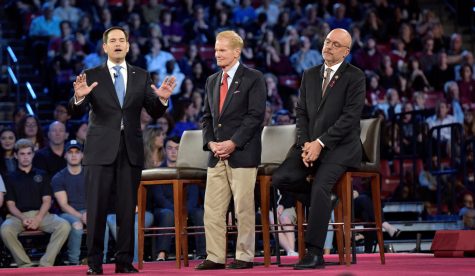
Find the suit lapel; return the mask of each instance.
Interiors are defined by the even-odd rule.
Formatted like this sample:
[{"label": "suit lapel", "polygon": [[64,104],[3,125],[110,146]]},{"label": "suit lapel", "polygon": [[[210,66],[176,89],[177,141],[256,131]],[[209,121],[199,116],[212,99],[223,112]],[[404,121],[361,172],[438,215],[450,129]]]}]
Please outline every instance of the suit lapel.
[{"label": "suit lapel", "polygon": [[[317,112],[319,111],[321,107],[325,102],[328,97],[328,95],[332,93],[332,91],[331,91],[334,84],[341,76],[346,68],[348,64],[345,62],[343,62],[340,66],[336,72],[333,76],[328,85],[326,89],[325,95],[322,97],[321,98],[320,104],[318,105]],[[322,91],[323,93],[321,85],[319,90],[320,92],[320,94],[319,94],[321,97]],[[322,64],[322,70],[324,70],[324,66]],[[323,76],[323,75],[324,74],[320,75]],[[321,77],[322,79],[324,78],[322,77]],[[333,85],[330,84],[334,83],[333,84]]]},{"label": "suit lapel", "polygon": [[244,72],[244,69],[242,64],[240,64],[232,80],[231,79],[231,84],[226,95],[225,102],[224,102],[221,114],[224,113],[224,112],[231,101],[231,100],[238,88],[241,83],[242,79],[242,76]]},{"label": "suit lapel", "polygon": [[109,70],[107,66],[107,63],[105,63],[101,71],[102,77],[105,83],[105,89],[109,95],[109,98],[115,99],[114,100],[119,107],[120,107],[120,105],[112,78]]},{"label": "suit lapel", "polygon": [[220,84],[221,84],[220,80],[222,73],[221,71],[221,73],[217,73],[213,83],[211,85],[213,93],[212,92],[213,100],[213,108],[214,116],[215,118],[219,118],[220,114],[219,113],[219,104]]},{"label": "suit lapel", "polygon": [[127,65],[127,84],[125,97],[123,105],[124,108],[128,102],[132,99],[133,95],[133,89],[132,85],[134,82],[136,72],[133,66],[130,66],[128,63]]}]

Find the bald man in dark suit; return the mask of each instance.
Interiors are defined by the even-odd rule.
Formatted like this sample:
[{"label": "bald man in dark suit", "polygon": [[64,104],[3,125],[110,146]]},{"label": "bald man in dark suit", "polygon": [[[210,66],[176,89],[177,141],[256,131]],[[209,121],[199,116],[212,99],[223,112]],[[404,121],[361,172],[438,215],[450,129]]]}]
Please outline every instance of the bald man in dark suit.
[{"label": "bald man in dark suit", "polygon": [[[305,237],[307,252],[301,261],[295,265],[295,269],[324,268],[323,248],[331,213],[331,191],[334,185],[349,167],[356,167],[360,165],[362,158],[362,147],[360,139],[360,120],[365,98],[365,75],[361,70],[343,60],[349,54],[351,45],[351,35],[344,29],[335,29],[328,34],[325,40],[322,52],[324,60],[324,64],[310,68],[304,72],[301,83],[299,99],[297,107],[297,143],[290,151],[286,159],[273,175],[272,184],[281,190],[290,192],[295,198],[305,203],[310,208],[307,231]],[[309,183],[305,180],[311,173],[314,177],[313,183]]]}]

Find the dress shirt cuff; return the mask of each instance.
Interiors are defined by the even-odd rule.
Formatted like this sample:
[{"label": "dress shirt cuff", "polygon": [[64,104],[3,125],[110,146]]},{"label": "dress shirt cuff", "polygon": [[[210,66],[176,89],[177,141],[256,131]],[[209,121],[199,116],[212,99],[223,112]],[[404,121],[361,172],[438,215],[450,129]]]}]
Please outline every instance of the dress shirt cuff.
[{"label": "dress shirt cuff", "polygon": [[75,95],[74,96],[74,103],[75,105],[79,105],[84,101],[85,97],[84,95],[83,97],[79,98]]},{"label": "dress shirt cuff", "polygon": [[161,97],[159,97],[159,98],[161,102],[164,106],[168,106],[168,99],[165,99]]},{"label": "dress shirt cuff", "polygon": [[323,149],[325,146],[321,140],[319,139],[316,140],[319,142]]}]

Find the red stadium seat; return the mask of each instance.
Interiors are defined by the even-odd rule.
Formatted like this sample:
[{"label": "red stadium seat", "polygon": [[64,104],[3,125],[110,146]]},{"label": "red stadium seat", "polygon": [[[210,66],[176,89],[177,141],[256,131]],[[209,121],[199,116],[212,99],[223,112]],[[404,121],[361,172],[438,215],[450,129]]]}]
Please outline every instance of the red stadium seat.
[{"label": "red stadium seat", "polygon": [[214,59],[215,55],[215,51],[213,46],[205,45],[199,47],[199,54],[200,56],[203,60],[207,60]]},{"label": "red stadium seat", "polygon": [[183,46],[172,46],[171,48],[170,46],[170,51],[174,57],[176,61],[180,59],[184,56],[186,52],[186,48]]}]

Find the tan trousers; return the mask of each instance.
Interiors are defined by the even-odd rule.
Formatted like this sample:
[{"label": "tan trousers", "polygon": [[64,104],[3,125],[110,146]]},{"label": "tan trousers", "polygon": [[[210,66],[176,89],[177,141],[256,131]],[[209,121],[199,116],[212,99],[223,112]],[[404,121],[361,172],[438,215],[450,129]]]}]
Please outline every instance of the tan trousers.
[{"label": "tan trousers", "polygon": [[[40,258],[40,266],[53,266],[57,255],[60,251],[64,243],[67,239],[71,228],[69,223],[56,215],[47,213],[41,222],[38,229],[51,234],[50,240],[47,246],[45,254]],[[22,223],[22,221],[14,216],[8,215],[7,218],[1,227],[1,236],[5,245],[10,251],[18,267],[31,267],[33,264],[24,249],[18,238],[18,234],[26,230]],[[34,217],[38,211],[34,211],[23,212],[23,215],[30,218]]]},{"label": "tan trousers", "polygon": [[257,173],[257,168],[231,168],[227,160],[221,161],[213,168],[208,168],[207,177],[207,182],[205,196],[204,219],[206,242],[207,259],[217,263],[225,263],[226,251],[226,215],[231,197],[233,197],[237,224],[238,233],[236,245],[236,259],[243,261],[249,262],[253,261],[255,249],[255,215],[254,190]]}]

